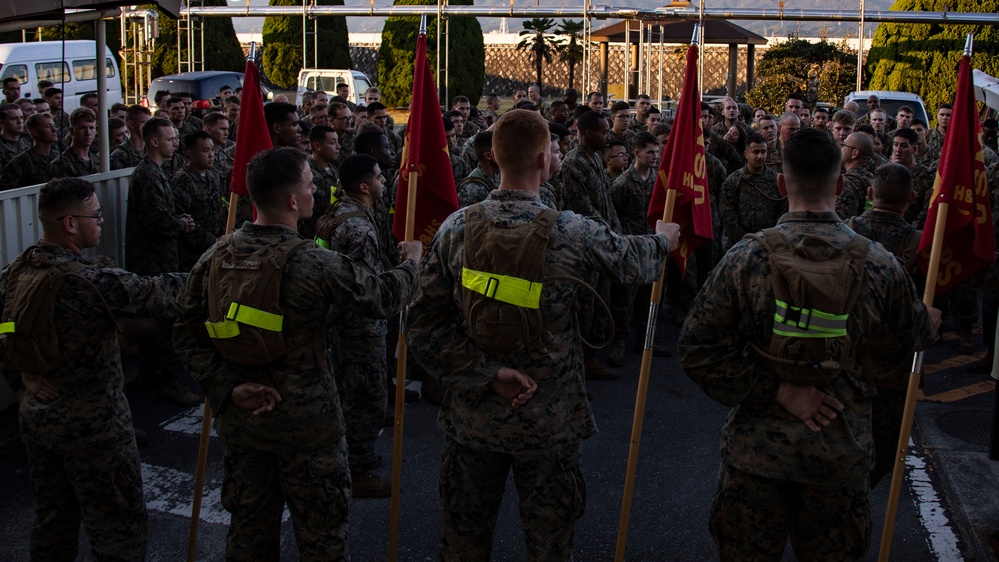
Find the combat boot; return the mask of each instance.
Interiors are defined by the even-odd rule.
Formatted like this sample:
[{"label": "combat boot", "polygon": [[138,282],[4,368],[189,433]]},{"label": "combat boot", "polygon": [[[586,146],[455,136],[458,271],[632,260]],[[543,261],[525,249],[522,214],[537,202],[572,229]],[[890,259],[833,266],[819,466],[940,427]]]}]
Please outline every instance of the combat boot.
[{"label": "combat boot", "polygon": [[965,333],[963,334],[959,334],[959,343],[958,347],[961,354],[969,354],[973,352],[975,347],[973,335],[969,333]]},{"label": "combat boot", "polygon": [[352,496],[355,498],[382,498],[391,496],[391,483],[390,479],[381,477],[371,472],[351,474],[352,484]]},{"label": "combat boot", "polygon": [[585,359],[584,364],[585,378],[593,380],[618,380],[620,377],[599,363],[593,355]]},{"label": "combat boot", "polygon": [[613,341],[608,357],[608,365],[612,367],[621,367],[623,364],[625,349],[625,341],[623,337],[618,337]]}]

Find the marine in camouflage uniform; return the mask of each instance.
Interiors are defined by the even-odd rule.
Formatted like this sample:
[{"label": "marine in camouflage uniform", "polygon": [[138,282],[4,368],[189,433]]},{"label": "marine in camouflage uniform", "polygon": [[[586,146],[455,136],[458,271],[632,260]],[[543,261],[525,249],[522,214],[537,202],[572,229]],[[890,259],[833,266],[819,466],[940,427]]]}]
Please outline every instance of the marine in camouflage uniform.
[{"label": "marine in camouflage uniform", "polygon": [[0,191],[15,188],[45,183],[49,178],[49,166],[58,158],[57,150],[51,149],[47,155],[43,155],[31,148],[15,156],[3,169],[0,178]]},{"label": "marine in camouflage uniform", "polygon": [[[381,430],[387,406],[387,361],[386,350],[387,320],[370,318],[348,313],[336,314],[335,321],[330,321],[330,333],[335,362],[335,378],[343,412],[351,473],[354,478],[378,467],[381,461],[375,451],[374,444]],[[366,205],[347,194],[339,200],[318,223],[317,236],[329,243],[329,249],[350,258],[354,264],[374,275],[381,275],[384,271],[381,252],[373,215]],[[342,222],[334,227],[334,220]]]},{"label": "marine in camouflage uniform", "polygon": [[485,172],[482,168],[477,166],[469,175],[457,184],[457,191],[460,207],[464,207],[485,200],[491,191],[498,188],[499,180],[499,175],[491,176]]},{"label": "marine in camouflage uniform", "polygon": [[118,170],[137,166],[145,157],[144,152],[134,146],[130,140],[127,139],[115,147],[114,147],[110,155],[110,170]]},{"label": "marine in camouflage uniform", "polygon": [[93,153],[87,152],[88,159],[82,159],[72,151],[72,148],[67,148],[50,164],[48,172],[50,179],[65,177],[79,177],[99,173],[99,163],[97,157]]},{"label": "marine in camouflage uniform", "polygon": [[[583,356],[574,309],[578,285],[560,280],[546,281],[540,307],[549,328],[537,341],[521,351],[497,355],[483,352],[468,336],[462,314],[461,291],[453,283],[461,277],[466,213],[460,209],[443,222],[425,257],[410,309],[409,343],[418,362],[448,389],[437,423],[445,432],[444,456],[441,468],[440,490],[445,509],[444,533],[439,560],[469,562],[488,560],[492,547],[492,532],[507,476],[512,467],[520,499],[529,560],[571,561],[573,526],[584,510],[585,490],[580,463],[581,441],[597,431],[583,385]],[[554,226],[544,268],[546,274],[583,277],[593,269],[623,284],[640,285],[656,280],[668,250],[667,236],[622,237],[606,224],[571,212],[561,212]],[[530,222],[545,208],[534,192],[498,189],[482,205],[487,219],[505,228]],[[527,403],[516,409],[490,387],[501,367],[516,369],[537,381],[537,392]]]},{"label": "marine in camouflage uniform", "polygon": [[173,175],[172,184],[176,214],[189,214],[194,221],[194,228],[190,231],[180,233],[178,239],[179,271],[189,271],[204,252],[215,243],[218,237],[224,234],[226,217],[223,210],[222,200],[223,194],[220,178],[214,171],[208,170],[202,175],[188,165]]},{"label": "marine in camouflage uniform", "polygon": [[339,176],[332,163],[328,166],[322,166],[315,158],[309,158],[308,162],[313,175],[313,184],[316,188],[314,194],[314,209],[312,217],[302,220],[299,226],[300,235],[311,240],[317,236],[316,227],[319,217],[323,216],[331,206],[334,195],[339,185]]},{"label": "marine in camouflage uniform", "polygon": [[146,156],[136,167],[130,176],[126,222],[126,266],[132,271],[142,274],[152,274],[180,271],[179,248],[178,242],[183,226],[175,206],[174,190],[165,169]]},{"label": "marine in camouflage uniform", "polygon": [[725,141],[723,137],[709,130],[704,132],[706,151],[721,160],[729,174],[738,170],[744,165],[742,157],[736,151],[732,144]]},{"label": "marine in camouflage uniform", "polygon": [[940,152],[938,148],[928,147],[926,151],[920,154],[918,152],[914,154],[915,160],[919,163],[929,168],[936,168],[940,158]]},{"label": "marine in camouflage uniform", "polygon": [[[210,249],[195,266],[182,301],[182,311],[175,330],[176,345],[195,378],[205,390],[216,416],[214,424],[223,443],[226,469],[221,502],[231,514],[225,559],[236,562],[278,559],[282,508],[287,504],[294,527],[300,557],[304,560],[349,560],[347,545],[347,514],[352,491],[343,418],[333,371],[327,360],[329,317],[331,306],[342,312],[381,318],[389,316],[406,303],[417,267],[411,259],[377,277],[338,253],[328,251],[315,244],[306,244],[290,255],[281,282],[280,303],[284,312],[283,332],[291,352],[264,367],[245,367],[226,362],[211,340],[204,324],[208,318],[209,272],[215,248]],[[231,235],[232,251],[244,255],[300,237],[292,225],[246,223]],[[272,410],[257,416],[233,402],[233,389],[244,383],[258,383],[275,388],[282,400]]]},{"label": "marine in camouflage uniform", "polygon": [[928,211],[929,205],[931,201],[936,174],[936,166],[929,166],[919,163],[909,170],[912,176],[913,188],[915,195],[915,200],[905,214],[906,219],[915,226],[920,227],[924,224]]},{"label": "marine in camouflage uniform", "polygon": [[[613,181],[611,187],[611,198],[621,223],[623,235],[646,235],[654,233],[646,218],[656,177],[656,169],[649,170],[648,177],[644,179],[632,165]],[[617,338],[625,338],[637,318],[640,325],[635,326],[640,329],[645,323],[645,318],[634,310],[637,296],[641,290],[648,287],[624,286],[626,287],[616,287],[611,296],[611,302]],[[650,291],[642,290],[643,295]]]},{"label": "marine in camouflage uniform", "polygon": [[32,144],[30,137],[23,135],[18,135],[17,139],[12,141],[0,136],[0,172],[11,162],[14,157],[24,152],[30,148]]},{"label": "marine in camouflage uniform", "polygon": [[777,173],[768,166],[762,174],[752,174],[745,167],[728,176],[723,185],[721,197],[719,203],[721,220],[730,247],[737,243],[743,236],[775,225],[780,217],[788,210],[787,198],[779,193],[777,185]]},{"label": "marine in camouflage uniform", "polygon": [[837,201],[837,214],[844,220],[864,214],[869,202],[867,195],[868,188],[872,185],[874,176],[866,166],[855,166],[843,174],[844,183],[842,192]]},{"label": "marine in camouflage uniform", "polygon": [[[67,363],[41,377],[58,387],[59,397],[49,400],[38,397],[31,391],[25,392],[19,404],[19,427],[31,469],[36,515],[30,542],[31,560],[76,560],[78,553],[78,529],[83,522],[95,560],[145,561],[147,536],[147,514],[143,496],[139,457],[134,438],[132,417],[124,392],[124,378],[115,321],[109,314],[122,317],[175,316],[178,298],[186,277],[176,273],[148,279],[114,267],[107,258],[88,259],[72,248],[46,240],[47,236],[20,256],[34,269],[76,262],[84,266],[68,276],[55,301],[54,325],[59,342],[76,342],[64,346],[64,353],[72,350]],[[6,317],[3,303],[16,286],[9,267],[0,274],[0,316]],[[7,360],[0,348],[0,366]],[[95,213],[101,204],[96,200],[92,207]],[[15,389],[21,381],[10,380]],[[88,216],[76,220],[94,221]]]}]

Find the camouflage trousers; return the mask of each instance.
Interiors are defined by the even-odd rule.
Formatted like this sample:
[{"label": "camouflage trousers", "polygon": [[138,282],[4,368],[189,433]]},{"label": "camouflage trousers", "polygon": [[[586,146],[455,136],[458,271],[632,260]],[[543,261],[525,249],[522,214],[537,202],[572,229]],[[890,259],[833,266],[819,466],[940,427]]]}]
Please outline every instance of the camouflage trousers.
[{"label": "camouflage trousers", "polygon": [[813,562],[851,561],[862,558],[870,547],[871,521],[869,502],[869,490],[866,483],[855,487],[812,485],[768,478],[751,474],[722,463],[718,489],[711,511],[709,529],[719,548],[720,560],[745,562],[780,561],[789,538],[797,560]]},{"label": "camouflage trousers", "polygon": [[440,492],[444,509],[444,532],[438,560],[442,562],[474,562],[490,560],[493,533],[508,474],[512,469],[520,503],[520,515],[527,543],[528,559],[534,562],[571,561],[574,525],[584,512],[586,491],[580,461],[580,445],[528,455],[517,455],[476,449],[462,445],[446,437],[440,479]]},{"label": "camouflage trousers", "polygon": [[148,535],[146,507],[144,503],[138,452],[133,438],[127,445],[90,448],[70,451],[57,451],[25,443],[31,470],[32,485],[36,496],[36,517],[31,535],[30,550],[31,561],[74,561],[78,554],[78,534],[81,521],[89,539],[94,561],[145,561]]},{"label": "camouflage trousers", "polygon": [[644,338],[648,317],[648,312],[651,296],[652,285],[636,286],[625,286],[613,284],[611,294],[611,307],[615,324],[615,338],[626,338],[632,328],[636,330],[639,338]]},{"label": "camouflage trousers", "polygon": [[345,439],[310,451],[273,451],[226,444],[224,450],[225,473],[222,492],[222,505],[232,515],[227,538],[226,558],[227,562],[275,562],[279,560],[279,543],[283,506],[287,504],[293,524],[300,558],[303,562],[322,561],[349,561],[347,543],[348,511],[351,494],[351,481],[347,463],[347,449]]},{"label": "camouflage trousers", "polygon": [[384,337],[377,338],[363,338],[372,342],[380,342],[380,345],[356,345],[372,351],[361,360],[354,354],[346,352],[345,348],[336,349],[338,355],[335,374],[345,425],[346,436],[349,452],[349,462],[351,471],[356,474],[363,473],[375,469],[379,461],[375,451],[375,442],[382,427],[387,405],[387,364],[384,351],[385,341]]}]

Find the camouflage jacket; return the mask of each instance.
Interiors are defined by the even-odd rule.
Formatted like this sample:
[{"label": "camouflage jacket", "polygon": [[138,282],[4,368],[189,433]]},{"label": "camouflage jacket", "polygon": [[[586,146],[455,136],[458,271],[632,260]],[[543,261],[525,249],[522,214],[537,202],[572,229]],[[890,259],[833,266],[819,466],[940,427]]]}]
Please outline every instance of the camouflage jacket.
[{"label": "camouflage jacket", "polygon": [[[775,299],[769,276],[767,251],[757,240],[743,239],[725,254],[696,298],[680,334],[678,347],[682,369],[713,399],[733,409],[723,430],[721,445],[723,463],[760,476],[808,484],[837,485],[863,485],[873,464],[874,445],[871,433],[871,389],[863,382],[860,347],[866,336],[884,324],[906,350],[924,349],[936,340],[936,330],[908,275],[886,250],[870,241],[866,264],[866,277],[847,324],[854,363],[844,366],[844,372],[820,390],[837,398],[846,408],[829,426],[813,433],[801,420],[785,411],[775,400],[780,381],[769,362],[760,358],[749,344],[768,350],[773,329]],[[832,212],[792,212],[784,216],[777,227],[793,247],[808,236],[821,238],[836,247],[844,248],[855,234]]]},{"label": "camouflage jacket", "polygon": [[[384,271],[376,226],[371,211],[356,199],[348,195],[341,198],[320,221],[316,234],[329,242],[330,250],[338,252],[351,259],[354,263],[374,275],[381,275]],[[353,341],[354,337],[384,337],[387,333],[387,321],[382,319],[373,319],[344,312],[332,326],[334,335],[342,341]],[[358,355],[362,350],[352,347],[341,346],[336,353],[346,353],[350,359]],[[347,218],[341,218],[342,223],[334,229],[332,223],[338,217],[343,217],[349,214]],[[372,357],[360,355],[359,359],[370,361]]]},{"label": "camouflage jacket", "polygon": [[610,182],[599,153],[588,156],[582,148],[577,147],[568,152],[564,160],[560,176],[562,187],[564,209],[569,210],[592,219],[605,221],[615,232],[621,232],[621,224],[610,198]]},{"label": "camouflage jacket", "polygon": [[[284,332],[290,352],[282,358],[262,367],[244,367],[227,363],[212,342],[204,324],[208,317],[208,284],[213,247],[195,265],[181,303],[181,312],[174,330],[175,347],[194,377],[205,391],[215,413],[217,432],[227,445],[237,444],[261,450],[288,451],[306,451],[335,444],[344,434],[344,425],[332,369],[327,359],[328,314],[332,306],[343,312],[382,318],[392,315],[407,302],[417,267],[411,260],[377,277],[338,253],[326,250],[315,244],[307,244],[291,254],[282,279],[280,301],[284,314]],[[246,223],[230,236],[235,253],[246,254],[299,236],[295,228],[285,225],[261,225]],[[257,382],[274,387],[283,399],[272,411],[258,417],[231,403],[231,392],[234,387],[245,382]]]},{"label": "camouflage jacket", "polygon": [[352,129],[344,133],[337,133],[340,150],[334,167],[339,168],[348,157],[354,154],[354,145],[356,134]]},{"label": "camouflage jacket", "polygon": [[229,186],[233,161],[231,153],[224,148],[215,151],[212,169],[220,179],[220,183],[223,195],[229,193]]},{"label": "camouflage jacket", "polygon": [[0,137],[0,171],[9,164],[12,159],[30,148],[32,144],[30,138],[26,138],[20,134],[17,139],[13,141]]},{"label": "camouflage jacket", "polygon": [[99,171],[99,163],[97,157],[92,153],[88,153],[88,158],[82,159],[72,152],[72,149],[66,149],[50,164],[48,172],[50,179],[65,177],[80,177],[98,173]]},{"label": "camouflage jacket", "polygon": [[905,219],[914,224],[917,228],[922,226],[925,220],[929,206],[931,201],[936,174],[936,166],[931,167],[923,164],[917,163],[911,170],[913,192],[915,193],[915,199],[905,214]]},{"label": "camouflage jacket", "polygon": [[460,207],[464,207],[485,200],[491,191],[498,188],[499,180],[498,174],[491,177],[479,167],[476,167],[467,177],[457,183],[457,193]]},{"label": "camouflage jacket", "polygon": [[863,164],[852,168],[843,174],[844,183],[843,190],[837,199],[836,206],[837,213],[843,221],[863,214],[869,201],[867,193],[868,189],[873,183],[873,174]]},{"label": "camouflage jacket", "polygon": [[182,224],[176,211],[174,191],[165,170],[146,157],[136,166],[130,177],[126,216],[126,266],[129,270],[142,274],[155,274],[180,270],[178,241],[181,234]]},{"label": "camouflage jacket", "polygon": [[127,139],[115,147],[110,154],[110,166],[111,170],[117,170],[136,166],[142,161],[145,156],[144,150],[135,149],[130,140]]},{"label": "camouflage jacket", "polygon": [[[748,137],[753,131],[751,127],[747,124],[736,118],[735,125],[739,131],[739,137],[736,142],[730,144],[741,159],[745,149],[745,144]],[[724,139],[731,126],[725,124],[725,119],[720,119],[711,127],[711,132],[717,135],[722,141],[729,142]]]},{"label": "camouflage jacket", "polygon": [[629,129],[635,133],[646,132],[650,132],[646,124],[638,121],[636,115],[632,115],[629,120]]},{"label": "camouflage jacket", "polygon": [[939,149],[932,147],[928,147],[926,151],[921,154],[917,153],[914,155],[916,162],[928,167],[936,167],[940,158],[940,153]]},{"label": "camouflage jacket", "polygon": [[[582,351],[574,309],[578,288],[577,284],[560,280],[545,281],[540,307],[548,327],[537,342],[518,352],[495,355],[482,350],[468,337],[462,310],[462,261],[464,242],[465,210],[459,210],[443,222],[422,262],[410,308],[408,340],[416,360],[448,389],[439,416],[439,425],[456,441],[477,449],[515,453],[527,453],[573,446],[596,431],[595,421],[585,395]],[[625,285],[644,285],[657,279],[667,252],[666,236],[627,237],[619,235],[605,224],[570,212],[559,213],[545,259],[545,276],[566,275],[581,278],[595,270]],[[532,221],[545,207],[534,193],[525,191],[495,190],[482,205],[487,219],[505,228]],[[531,377],[539,387],[531,400],[515,410],[489,387],[501,367],[512,367]]]},{"label": "camouflage jacket", "polygon": [[721,136],[710,131],[705,131],[704,134],[706,145],[706,150],[721,161],[730,175],[744,166],[743,157],[735,149],[733,145],[724,140]]},{"label": "camouflage jacket", "polygon": [[316,187],[313,193],[314,203],[314,210],[310,218],[299,221],[299,231],[302,236],[308,239],[314,239],[316,235],[316,224],[320,217],[324,215],[331,205],[339,185],[339,177],[336,169],[331,165],[324,167],[313,158],[309,158],[308,162],[313,175],[312,183]]},{"label": "camouflage jacket", "polygon": [[55,150],[51,148],[48,155],[41,155],[33,149],[28,149],[14,157],[2,170],[0,177],[0,190],[4,190],[45,183],[49,180],[49,168],[59,155]]},{"label": "camouflage jacket", "polygon": [[[73,250],[41,240],[20,257],[37,267],[76,261],[87,265],[68,277],[56,298],[53,322],[60,341],[90,342],[83,353],[70,359],[68,363],[45,376],[59,387],[61,396],[53,401],[43,401],[26,392],[20,403],[20,428],[24,440],[38,446],[60,450],[82,449],[101,446],[123,446],[132,440],[132,418],[124,393],[124,380],[116,325],[108,315],[104,301],[115,316],[139,318],[175,316],[178,310],[178,300],[186,278],[186,274],[170,274],[152,278],[139,276],[115,267],[106,258],[88,259]],[[13,290],[7,267],[0,276],[0,310],[3,306],[7,291]],[[0,365],[5,362],[0,349]]]},{"label": "camouflage jacket", "polygon": [[180,271],[189,271],[202,253],[214,244],[219,236],[224,234],[226,217],[222,202],[223,193],[219,176],[210,170],[201,175],[187,165],[171,177],[176,215],[188,214],[194,219],[195,225],[191,232],[180,232],[178,240]]},{"label": "camouflage jacket", "polygon": [[656,177],[656,170],[650,170],[647,178],[643,180],[632,165],[623,174],[614,180],[611,187],[611,198],[621,223],[622,233],[630,235],[645,235],[653,232],[647,221],[647,214]]},{"label": "camouflage jacket", "polygon": [[753,174],[744,168],[728,176],[723,185],[722,194],[719,203],[719,215],[730,246],[734,245],[746,234],[774,226],[778,220],[788,209],[787,197],[779,194],[777,186],[777,173],[768,166],[763,174]]}]

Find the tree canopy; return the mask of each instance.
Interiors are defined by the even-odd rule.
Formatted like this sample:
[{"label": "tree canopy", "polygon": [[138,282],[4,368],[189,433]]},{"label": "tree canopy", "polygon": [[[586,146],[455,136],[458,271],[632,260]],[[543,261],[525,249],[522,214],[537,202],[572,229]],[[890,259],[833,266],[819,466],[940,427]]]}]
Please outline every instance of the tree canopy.
[{"label": "tree canopy", "polygon": [[[378,53],[378,85],[382,92],[382,102],[389,106],[407,105],[412,95],[415,51],[419,28],[419,17],[389,17],[383,27],[382,40]],[[485,53],[481,28],[476,17],[451,17],[449,26],[451,62],[448,74],[448,93],[452,99],[459,95],[466,96],[475,106],[481,96],[485,72]],[[436,18],[427,18],[427,54],[432,68],[436,60],[436,38],[438,22]],[[432,0],[396,0],[395,5],[437,5]],[[472,5],[472,0],[451,1],[451,5]],[[444,77],[435,73],[435,82],[440,89]],[[451,100],[443,100],[445,105],[449,105]]]},{"label": "tree canopy", "polygon": [[[245,67],[245,58],[230,18],[211,17],[202,19],[204,42],[204,70],[225,70],[241,72]],[[152,58],[152,76],[156,77],[181,72],[178,68],[177,35],[177,20],[157,8],[159,15],[159,36],[156,41]],[[226,6],[226,0],[200,0],[200,6]],[[187,46],[186,42],[180,47],[186,58]],[[109,25],[109,29],[118,27]],[[194,48],[198,48],[197,41]]]},{"label": "tree canopy", "polygon": [[[972,66],[995,77],[999,71],[999,32],[991,25],[883,24],[878,26],[873,39],[866,66],[870,89],[905,91],[918,94],[924,101],[928,112],[932,115],[941,103],[953,103],[957,80],[957,66],[962,56],[967,33],[974,33]],[[896,0],[891,9],[898,11],[922,11],[999,12],[999,0]]]},{"label": "tree canopy", "polygon": [[788,40],[767,49],[757,69],[757,81],[755,87],[746,94],[747,102],[756,107],[763,107],[770,111],[780,112],[789,94],[798,93],[804,96],[809,107],[820,101],[838,105],[856,85],[856,54],[841,45],[835,45],[824,39],[816,44],[791,36]]}]

